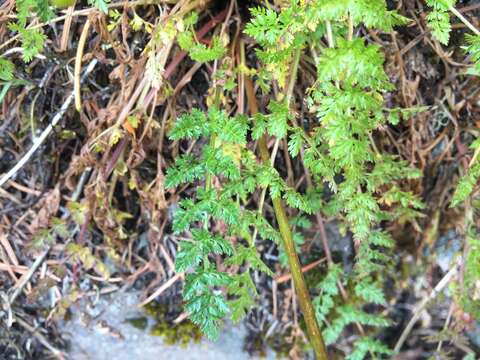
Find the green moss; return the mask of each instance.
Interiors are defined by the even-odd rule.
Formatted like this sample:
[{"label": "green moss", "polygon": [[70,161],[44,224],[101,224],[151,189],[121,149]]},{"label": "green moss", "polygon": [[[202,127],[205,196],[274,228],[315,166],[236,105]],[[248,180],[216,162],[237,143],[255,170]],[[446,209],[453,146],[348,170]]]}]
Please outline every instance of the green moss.
[{"label": "green moss", "polygon": [[168,305],[156,303],[151,303],[145,306],[145,312],[155,320],[155,324],[152,328],[150,332],[153,335],[163,337],[165,344],[170,345],[178,344],[183,347],[185,347],[192,341],[197,344],[202,338],[202,332],[197,326],[187,319],[178,324],[176,324],[166,316],[169,312]]},{"label": "green moss", "polygon": [[150,316],[156,320],[164,320],[168,311],[168,305],[159,303],[150,303],[146,305],[145,304],[144,309],[145,313]]},{"label": "green moss", "polygon": [[179,344],[180,346],[185,347],[192,341],[197,344],[202,338],[202,334],[199,328],[188,320],[187,320],[179,324],[173,325],[167,322],[159,322],[155,324],[151,331],[151,334],[157,336],[163,336],[165,344],[170,345]]}]

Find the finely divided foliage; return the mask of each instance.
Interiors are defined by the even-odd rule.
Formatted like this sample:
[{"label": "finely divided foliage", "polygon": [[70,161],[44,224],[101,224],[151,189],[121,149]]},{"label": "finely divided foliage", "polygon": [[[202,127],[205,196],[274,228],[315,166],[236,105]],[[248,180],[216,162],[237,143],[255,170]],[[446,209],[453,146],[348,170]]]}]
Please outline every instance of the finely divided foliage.
[{"label": "finely divided foliage", "polygon": [[[383,108],[383,92],[393,89],[383,69],[383,57],[378,46],[366,44],[362,38],[347,38],[349,20],[352,25],[374,26],[389,31],[393,25],[402,22],[402,18],[387,10],[384,1],[329,1],[314,3],[310,6],[299,6],[295,11],[295,21],[308,27],[294,26],[297,36],[289,42],[294,46],[306,46],[314,43],[315,37],[324,34],[323,24],[328,21],[334,30],[331,48],[321,48],[317,61],[317,83],[310,93],[310,106],[317,114],[319,125],[308,134],[300,128],[292,129],[289,147],[292,156],[296,156],[303,142],[305,146],[304,163],[319,184],[326,182],[336,193],[325,206],[324,211],[343,219],[353,234],[357,245],[357,259],[353,274],[342,274],[337,265],[331,265],[326,279],[320,286],[321,292],[314,301],[317,307],[317,318],[325,324],[324,337],[327,344],[336,342],[345,326],[354,323],[376,327],[387,326],[390,322],[379,314],[370,314],[363,311],[363,306],[369,303],[386,305],[382,284],[392,257],[386,253],[394,246],[389,234],[376,229],[381,221],[391,219],[398,210],[411,219],[422,206],[416,198],[393,185],[398,179],[419,177],[418,172],[411,170],[404,163],[377,152],[370,134],[388,121],[390,112]],[[354,350],[347,358],[354,359],[363,358],[368,351],[374,356],[391,353],[388,349],[372,337],[363,337],[357,341]],[[347,303],[333,305],[333,297],[339,293],[335,286],[337,281],[354,283],[355,299]],[[259,42],[263,40],[260,27],[255,28],[255,19],[246,31],[251,35],[259,34]],[[266,11],[257,11],[257,18],[263,16],[271,20],[272,16]],[[286,23],[283,19],[280,13],[279,22]],[[263,57],[263,61],[270,61],[269,57]],[[257,20],[262,25],[267,20]]]},{"label": "finely divided foliage", "polygon": [[[294,212],[289,224],[294,230],[293,239],[298,251],[305,240],[298,229],[311,227],[311,218],[316,214],[335,219],[352,234],[355,245],[354,269],[344,269],[341,264],[330,262],[321,281],[312,289],[314,310],[327,345],[338,342],[345,327],[355,324],[363,329],[347,359],[380,358],[391,355],[392,351],[377,339],[377,331],[391,324],[384,314],[387,300],[383,286],[394,265],[394,241],[382,225],[390,221],[409,222],[419,216],[424,206],[413,193],[403,190],[405,182],[421,177],[420,172],[392,154],[381,153],[376,146],[374,134],[389,124],[395,125],[421,109],[385,108],[384,94],[395,89],[384,70],[384,57],[381,47],[358,35],[369,29],[390,32],[398,25],[407,24],[407,19],[387,9],[386,0],[291,0],[287,7],[252,7],[250,22],[244,27],[244,35],[255,39],[260,69],[238,68],[238,72],[254,76],[261,90],[271,98],[264,114],[229,116],[217,100],[233,87],[228,81],[222,89],[217,83],[213,91],[215,99],[206,111],[194,108],[177,119],[169,133],[171,141],[196,140],[197,147],[179,156],[167,172],[165,186],[169,188],[188,185],[190,194],[179,202],[172,226],[181,239],[176,259],[176,271],[185,273],[184,298],[186,312],[209,338],[217,338],[224,318],[240,321],[255,303],[257,292],[252,276],[253,271],[274,275],[257,251],[254,234],[278,244],[280,264],[287,265],[280,232],[256,209],[249,208],[253,193],[267,188],[270,199],[281,199]],[[250,140],[259,140],[266,136],[287,141],[289,156],[300,160],[312,180],[308,187],[300,192],[288,185],[272,164],[262,163],[248,146]],[[216,62],[217,79],[223,76],[218,64],[227,52],[223,37],[214,35],[208,45],[198,42],[194,28],[199,16],[193,12],[182,19],[174,19],[175,26],[164,31],[196,62]],[[16,0],[16,21],[9,23],[9,29],[21,36],[23,61],[30,62],[42,49],[46,38],[41,29],[29,28],[32,16],[48,21],[54,14],[47,0]],[[480,243],[471,216],[467,216],[467,245],[463,289],[455,293],[465,310],[479,316]],[[315,126],[307,129],[297,124],[289,81],[296,78],[291,72],[297,54],[308,51],[316,67],[316,80],[301,99],[316,118]],[[450,13],[456,0],[425,0],[431,11],[426,18],[432,35],[442,44],[448,44],[451,30]],[[451,206],[470,202],[478,190],[477,183],[480,176],[480,139],[470,144],[474,155],[452,198]],[[106,268],[87,249],[74,245],[67,249],[71,256],[87,268]],[[465,50],[476,71],[480,75],[480,35],[466,35]],[[14,83],[15,65],[5,57],[0,57],[0,81],[7,84]],[[108,13],[108,0],[87,0],[104,12]],[[348,299],[342,298],[339,284],[350,290]],[[322,196],[327,186],[331,195]],[[274,97],[272,89],[280,89]]]},{"label": "finely divided foliage", "polygon": [[[42,51],[45,41],[47,38],[41,27],[33,26],[29,26],[34,24],[28,21],[36,16],[43,22],[47,22],[54,17],[54,9],[51,5],[50,0],[15,0],[16,14],[16,22],[11,22],[7,24],[11,31],[18,34],[21,40],[22,58],[24,62],[29,63],[37,55]],[[7,83],[22,84],[21,80],[13,81],[13,73],[15,69],[14,63],[4,57],[0,56],[0,80]],[[107,5],[110,0],[88,0],[89,4],[96,7],[107,15],[108,9]]]},{"label": "finely divided foliage", "polygon": [[[449,14],[456,2],[455,0],[427,0],[427,4],[433,8],[427,18],[432,33],[437,40],[443,44],[447,45],[449,41],[451,29]],[[457,187],[451,202],[451,206],[455,206],[464,201],[471,195],[477,182],[480,177],[480,165],[478,161],[478,154],[480,151],[480,140],[478,139],[471,144],[470,148],[474,150],[474,155],[469,167],[468,173],[463,177]],[[466,54],[469,55],[474,67],[473,74],[480,75],[480,34],[478,29],[474,35],[466,33],[465,38],[466,45],[465,48]]]},{"label": "finely divided foliage", "polygon": [[[323,212],[342,218],[353,234],[357,245],[357,259],[353,274],[343,274],[338,265],[331,265],[328,275],[319,287],[320,293],[314,300],[318,319],[325,324],[324,336],[327,344],[336,342],[345,326],[354,323],[377,327],[387,326],[390,322],[379,314],[368,314],[361,309],[368,303],[386,305],[382,284],[391,261],[388,250],[393,248],[393,241],[388,234],[377,228],[381,221],[392,219],[395,214],[401,213],[406,221],[415,216],[422,205],[412,194],[403,192],[394,182],[398,180],[419,177],[419,173],[391,156],[378,153],[371,141],[371,133],[391,119],[389,115],[401,112],[383,109],[383,92],[393,89],[383,69],[383,56],[378,46],[366,44],[362,38],[346,39],[348,19],[356,25],[374,26],[389,31],[392,25],[404,21],[401,17],[387,10],[383,1],[328,1],[316,2],[309,6],[296,5],[293,18],[290,14],[291,8],[277,15],[268,10],[256,10],[254,19],[245,31],[255,37],[264,47],[260,52],[262,60],[272,64],[279,61],[278,57],[264,54],[276,54],[275,49],[286,32],[268,29],[284,29],[286,25],[295,30],[295,36],[289,40],[290,47],[304,47],[315,43],[315,38],[325,33],[324,23],[329,20],[334,31],[335,46],[321,49],[317,63],[317,84],[310,92],[309,102],[311,107],[317,114],[319,125],[308,134],[301,127],[290,128],[289,149],[292,157],[296,156],[304,145],[304,164],[314,177],[318,185],[328,183],[336,195],[325,205]],[[391,353],[386,347],[373,338],[363,337],[357,341],[353,352],[349,355],[350,359],[363,358],[367,352],[378,355]],[[339,304],[338,299],[337,281],[354,284],[355,299],[348,303]],[[336,306],[332,305],[336,297]]]},{"label": "finely divided foliage", "polygon": [[[25,62],[29,62],[42,50],[44,42],[46,38],[40,29],[31,29],[27,28],[28,20],[33,14],[37,14],[42,21],[46,21],[54,15],[49,5],[48,0],[16,0],[16,22],[12,22],[8,25],[10,30],[19,34],[22,42],[22,57]],[[9,60],[0,56],[0,80],[7,82],[13,81],[13,72],[15,68],[13,63]]]},{"label": "finely divided foliage", "polygon": [[427,4],[433,9],[427,16],[427,20],[432,33],[436,39],[444,45],[448,44],[450,36],[451,27],[449,13],[449,8],[455,4],[455,0],[426,0]]},{"label": "finely divided foliage", "polygon": [[[224,112],[212,106],[206,115],[196,108],[179,118],[169,135],[172,140],[190,139],[202,137],[210,141],[203,147],[201,156],[183,155],[176,160],[175,165],[167,170],[166,185],[172,187],[187,183],[197,182],[196,193],[192,199],[182,200],[174,218],[173,228],[176,233],[191,231],[192,241],[181,241],[176,263],[177,271],[187,271],[184,297],[191,320],[198,324],[209,337],[216,338],[221,320],[228,314],[235,321],[240,320],[252,304],[256,295],[256,290],[250,276],[249,270],[257,270],[272,275],[271,271],[261,260],[256,250],[250,234],[255,227],[262,238],[278,242],[279,234],[257,212],[245,209],[241,204],[258,188],[270,187],[270,196],[275,197],[281,196],[292,206],[305,210],[311,209],[302,196],[286,185],[273,167],[258,164],[253,153],[245,148],[247,131],[251,130],[250,122],[245,116],[230,117]],[[222,255],[226,266],[240,266],[243,270],[238,274],[234,274],[218,271],[211,256],[215,254]],[[211,220],[223,222],[228,228],[225,234],[216,234],[211,229]],[[213,187],[209,181],[214,175],[222,185]],[[233,246],[230,240],[235,237],[246,241]]]},{"label": "finely divided foliage", "polygon": [[[276,241],[278,235],[268,223],[258,217],[255,212],[244,210],[241,205],[242,200],[248,197],[259,185],[258,174],[266,175],[255,162],[253,154],[244,148],[248,127],[247,119],[241,115],[231,119],[224,111],[211,107],[207,115],[196,109],[182,116],[176,123],[170,134],[171,139],[194,138],[203,137],[209,139],[209,143],[204,146],[200,157],[185,155],[179,158],[174,166],[169,169],[166,180],[167,186],[171,187],[201,179],[207,179],[206,184],[197,186],[195,198],[183,200],[180,204],[180,208],[176,213],[173,226],[176,233],[180,233],[190,229],[193,241],[182,241],[176,262],[177,272],[188,271],[185,282],[184,297],[191,320],[200,326],[209,337],[216,338],[221,320],[228,314],[235,321],[240,320],[252,304],[256,294],[256,290],[248,270],[258,270],[271,274],[270,270],[259,257],[252,242],[239,243],[234,247],[230,240],[234,237],[248,239],[252,226],[256,226],[262,236]],[[214,254],[224,256],[226,266],[239,266],[244,270],[237,274],[218,271],[210,255]],[[226,234],[217,234],[210,230],[211,219],[225,223],[228,229]],[[216,176],[221,182],[221,187],[213,187],[209,182],[210,176]]]},{"label": "finely divided foliage", "polygon": [[[346,274],[338,264],[331,264],[327,275],[318,287],[319,294],[314,300],[318,320],[324,324],[324,336],[327,344],[335,342],[348,324],[356,323],[371,327],[385,327],[390,322],[379,313],[373,314],[363,311],[365,304],[387,305],[382,285],[392,260],[393,239],[378,227],[381,221],[391,220],[400,213],[406,222],[416,216],[423,205],[410,193],[404,192],[396,184],[399,180],[417,178],[420,174],[392,156],[378,152],[372,139],[372,133],[387,122],[397,123],[402,110],[383,108],[383,93],[394,89],[383,69],[384,59],[380,48],[358,37],[348,38],[349,26],[365,26],[390,31],[394,25],[404,23],[405,19],[386,8],[385,1],[295,1],[279,12],[261,7],[252,9],[253,18],[244,31],[259,43],[258,57],[270,72],[269,80],[276,80],[281,88],[285,88],[294,51],[319,44],[326,33],[326,22],[333,28],[331,47],[320,47],[318,51],[316,84],[309,92],[309,107],[317,113],[318,125],[309,132],[292,124],[293,115],[285,98],[269,102],[267,114],[256,115],[252,122],[242,117],[231,118],[213,106],[207,114],[195,109],[179,118],[170,134],[172,139],[204,137],[210,141],[203,148],[201,156],[183,155],[167,173],[167,186],[175,186],[187,182],[198,182],[195,199],[182,200],[173,227],[178,233],[190,229],[193,241],[182,241],[177,261],[177,271],[188,271],[184,295],[191,318],[210,336],[216,337],[219,321],[229,313],[237,321],[251,304],[255,289],[247,271],[253,268],[269,272],[258,256],[248,233],[253,225],[259,227],[261,236],[279,237],[265,221],[261,222],[240,206],[240,202],[259,187],[269,187],[271,198],[282,196],[289,205],[307,213],[320,211],[329,216],[335,215],[352,231],[357,247],[356,264],[353,272]],[[253,153],[244,148],[249,131],[255,140],[266,134],[278,138],[289,138],[288,149],[294,158],[304,149],[303,163],[315,180],[315,188],[302,195],[287,187],[274,168],[257,164]],[[374,356],[390,354],[390,350],[372,337],[365,336],[357,340],[349,359],[361,359],[368,353]],[[210,256],[214,254],[221,255],[227,265],[234,263],[245,266],[239,275],[218,272]],[[354,297],[348,302],[339,302],[337,282],[354,284]],[[334,192],[334,196],[324,205],[316,195],[326,182]],[[214,234],[210,229],[211,218],[228,224],[228,234]],[[244,238],[247,243],[233,247],[226,237]],[[217,176],[221,185],[212,187],[209,183],[210,176]],[[190,39],[182,39],[187,45]]]}]

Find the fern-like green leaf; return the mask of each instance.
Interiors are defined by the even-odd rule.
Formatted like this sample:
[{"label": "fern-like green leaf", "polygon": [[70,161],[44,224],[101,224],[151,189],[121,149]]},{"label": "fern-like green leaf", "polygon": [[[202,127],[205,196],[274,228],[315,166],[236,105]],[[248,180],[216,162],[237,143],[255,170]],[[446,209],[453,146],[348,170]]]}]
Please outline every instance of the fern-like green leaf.
[{"label": "fern-like green leaf", "polygon": [[379,341],[368,337],[362,337],[354,342],[354,349],[351,353],[346,356],[345,360],[361,360],[365,358],[369,354],[373,354],[374,358],[380,358],[383,356],[391,356],[393,353],[393,351]]},{"label": "fern-like green leaf", "polygon": [[427,15],[426,19],[434,37],[441,43],[445,45],[448,45],[451,30],[451,26],[448,12],[449,8],[455,4],[455,0],[427,0],[428,5],[433,8],[431,12]]},{"label": "fern-like green leaf", "polygon": [[480,35],[474,35],[466,34],[465,37],[467,45],[466,50],[467,52],[470,56],[471,60],[478,71],[480,71]]},{"label": "fern-like green leaf", "polygon": [[15,68],[14,64],[10,61],[9,60],[2,57],[0,57],[0,80],[6,81],[10,81],[13,80],[13,72]]},{"label": "fern-like green leaf", "polygon": [[472,193],[480,177],[480,162],[477,161],[468,171],[466,175],[462,177],[456,188],[451,201],[451,207],[457,206],[458,204],[462,202],[469,197]]}]

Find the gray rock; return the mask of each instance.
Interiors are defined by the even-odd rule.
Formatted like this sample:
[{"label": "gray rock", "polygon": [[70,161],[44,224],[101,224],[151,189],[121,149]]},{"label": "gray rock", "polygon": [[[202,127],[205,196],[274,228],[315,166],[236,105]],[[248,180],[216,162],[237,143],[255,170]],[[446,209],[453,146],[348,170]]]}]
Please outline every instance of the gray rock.
[{"label": "gray rock", "polygon": [[[93,312],[100,315],[94,318],[87,316],[88,321],[82,320],[84,313],[92,314],[91,308],[87,308],[87,304],[81,304],[71,321],[61,325],[61,329],[72,345],[68,357],[73,360],[160,360],[164,359],[201,360],[217,360],[221,359],[238,360],[255,359],[243,351],[243,340],[247,330],[242,326],[232,326],[228,324],[221,332],[220,338],[215,342],[203,340],[198,344],[190,344],[186,349],[176,345],[165,345],[161,337],[150,335],[148,331],[138,329],[124,320],[146,315],[137,306],[139,299],[139,293],[135,292],[113,294],[110,301],[105,297],[101,298],[95,306],[98,310]],[[265,359],[275,359],[273,352],[269,351]]]}]

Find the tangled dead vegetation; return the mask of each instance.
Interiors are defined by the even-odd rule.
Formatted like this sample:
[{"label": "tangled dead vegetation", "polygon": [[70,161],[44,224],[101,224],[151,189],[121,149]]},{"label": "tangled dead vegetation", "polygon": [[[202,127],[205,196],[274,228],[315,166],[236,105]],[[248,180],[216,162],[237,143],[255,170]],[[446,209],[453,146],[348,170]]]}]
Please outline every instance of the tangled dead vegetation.
[{"label": "tangled dead vegetation", "polygon": [[[0,135],[0,355],[1,359],[37,359],[49,356],[63,357],[68,345],[57,330],[57,322],[66,320],[78,301],[135,287],[144,293],[142,305],[157,303],[168,304],[175,324],[186,319],[181,293],[185,274],[174,267],[180,243],[191,240],[193,228],[179,234],[174,231],[174,217],[182,208],[181,200],[198,198],[196,186],[187,182],[173,188],[166,185],[167,170],[182,156],[201,157],[206,138],[169,139],[178,117],[196,108],[206,114],[215,102],[230,116],[272,111],[270,99],[279,99],[284,85],[277,81],[267,91],[257,42],[243,31],[252,17],[251,8],[265,5],[276,12],[289,6],[284,1],[142,0],[137,1],[78,3],[44,21],[36,15],[28,27],[41,29],[46,39],[42,50],[26,63],[19,36],[8,24],[17,19],[14,0],[5,0],[0,7],[0,55],[15,64],[14,78],[1,84]],[[375,336],[393,350],[404,330],[410,326],[398,359],[458,358],[479,352],[480,342],[473,311],[466,310],[454,296],[443,298],[446,274],[462,287],[463,263],[448,262],[446,268],[440,259],[465,250],[465,207],[449,206],[458,181],[477,157],[468,148],[479,134],[480,77],[469,75],[470,63],[463,49],[465,33],[471,30],[462,22],[453,21],[449,45],[443,45],[433,36],[427,22],[428,6],[421,0],[388,1],[388,6],[409,20],[389,33],[362,25],[356,26],[354,35],[381,47],[385,59],[384,70],[394,88],[384,94],[386,108],[422,108],[400,123],[380,125],[369,138],[377,152],[393,154],[424,176],[400,181],[404,192],[420,198],[424,205],[415,215],[403,214],[379,225],[395,239],[394,275],[382,279],[388,301],[380,310],[391,322]],[[312,356],[286,256],[280,246],[255,230],[253,241],[261,259],[274,276],[252,268],[251,273],[258,296],[245,319],[249,335],[245,340],[245,351],[261,355],[267,346],[292,359]],[[332,263],[341,264],[346,274],[352,269],[359,242],[338,218],[315,214],[295,222],[300,211],[290,206],[285,213],[291,220],[306,284],[318,295],[318,286]],[[311,134],[318,121],[306,97],[317,84],[317,53],[314,47],[305,49],[298,59],[298,71],[289,94],[293,123]],[[303,154],[292,158],[286,138],[276,141],[272,137],[265,143],[278,172],[291,191],[305,192],[313,180],[303,164]],[[331,358],[342,358],[352,350],[352,341],[370,334],[368,327],[357,322],[345,328],[342,338],[330,347]],[[237,198],[244,209],[263,209],[264,218],[276,228],[279,219],[268,193],[258,190],[247,199]],[[475,1],[463,0],[455,7],[476,29],[480,28],[480,5]],[[224,264],[220,255],[210,257],[222,273],[236,273],[244,269],[243,264]],[[355,296],[353,284],[344,283],[333,299],[337,303]],[[196,44],[183,48],[177,34],[190,31]],[[242,147],[253,152],[262,145],[250,133]],[[209,224],[217,233],[228,234],[226,222],[213,220]],[[224,183],[214,176],[208,185],[218,190]],[[243,244],[240,237],[226,236],[232,244]],[[329,199],[332,191],[326,185],[321,199]],[[220,46],[221,57],[213,61],[208,60]],[[365,308],[375,313],[381,306],[373,304]],[[409,323],[413,316],[422,317],[422,323]],[[234,157],[244,148],[229,148]],[[382,210],[392,205],[385,199]],[[249,68],[255,75],[252,84]],[[431,303],[421,304],[426,297]]]}]

